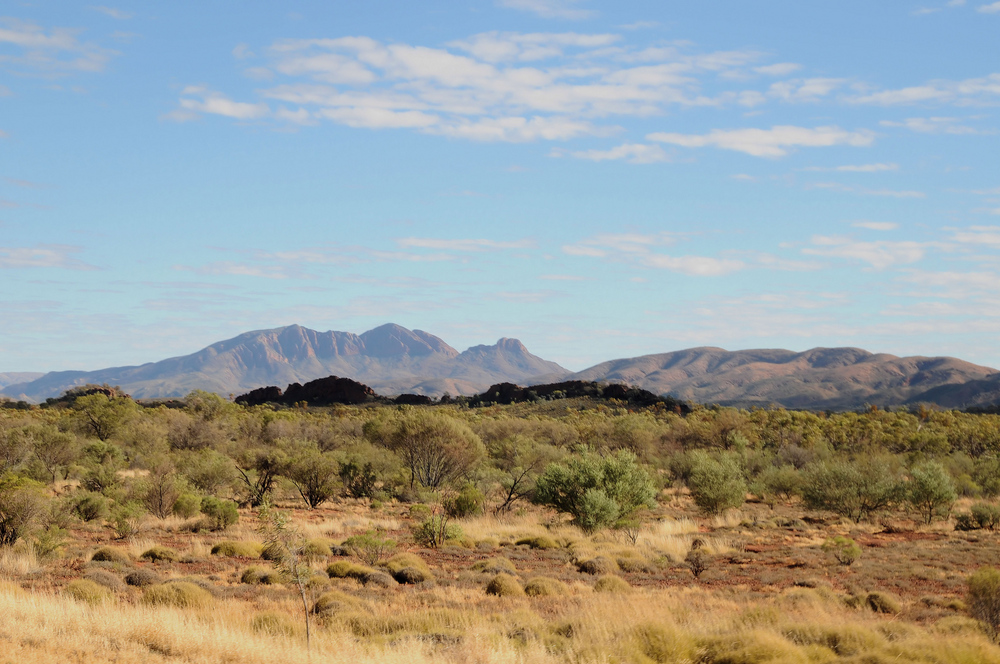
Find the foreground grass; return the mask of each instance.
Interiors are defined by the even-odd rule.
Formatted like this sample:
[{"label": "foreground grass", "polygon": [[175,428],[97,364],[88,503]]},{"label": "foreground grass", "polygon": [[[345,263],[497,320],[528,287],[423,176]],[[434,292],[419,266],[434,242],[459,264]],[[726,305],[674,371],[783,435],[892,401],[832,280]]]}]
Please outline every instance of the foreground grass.
[{"label": "foreground grass", "polygon": [[577,586],[565,597],[499,598],[485,596],[480,589],[442,587],[403,593],[373,594],[345,585],[343,590],[353,601],[322,621],[315,633],[311,655],[306,649],[293,602],[251,602],[235,599],[218,601],[212,607],[185,610],[142,605],[126,597],[91,605],[60,595],[27,591],[8,583],[0,586],[0,662],[117,662],[265,663],[284,662],[525,662],[647,662],[760,663],[855,662],[1000,663],[1000,650],[967,618],[956,616],[923,627],[848,606],[830,590],[795,588],[763,601],[741,597],[738,590],[724,592],[701,589],[635,590],[625,595],[605,595]]}]

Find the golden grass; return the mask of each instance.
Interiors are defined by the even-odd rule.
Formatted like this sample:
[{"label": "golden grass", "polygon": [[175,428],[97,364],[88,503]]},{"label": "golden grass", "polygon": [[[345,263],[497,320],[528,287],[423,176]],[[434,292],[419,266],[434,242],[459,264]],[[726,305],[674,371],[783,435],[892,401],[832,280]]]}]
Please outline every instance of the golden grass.
[{"label": "golden grass", "polygon": [[29,542],[21,540],[14,546],[0,549],[0,575],[7,576],[20,576],[38,572],[41,568],[34,546]]}]

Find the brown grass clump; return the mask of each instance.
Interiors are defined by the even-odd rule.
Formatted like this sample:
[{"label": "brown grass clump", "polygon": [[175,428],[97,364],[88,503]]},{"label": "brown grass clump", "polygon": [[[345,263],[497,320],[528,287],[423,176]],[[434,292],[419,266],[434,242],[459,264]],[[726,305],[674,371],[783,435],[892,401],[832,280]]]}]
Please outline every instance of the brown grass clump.
[{"label": "brown grass clump", "polygon": [[533,549],[548,550],[561,548],[558,542],[550,537],[546,536],[537,536],[533,537],[523,538],[516,541],[516,545],[526,545]]},{"label": "brown grass clump", "polygon": [[559,580],[548,577],[540,576],[528,580],[524,587],[525,594],[531,597],[552,596],[564,596],[570,593],[567,585]]},{"label": "brown grass clump", "polygon": [[274,611],[267,611],[255,615],[251,621],[251,629],[255,632],[273,636],[284,636],[288,637],[295,636],[298,631],[298,624],[286,613]]},{"label": "brown grass clump", "polygon": [[506,573],[514,576],[517,572],[515,565],[507,558],[500,557],[481,561],[475,563],[471,566],[471,570],[482,573],[493,574]]},{"label": "brown grass clump", "polygon": [[412,553],[400,553],[386,561],[382,564],[397,582],[405,584],[415,584],[433,580],[433,575],[427,563],[417,555]]},{"label": "brown grass clump", "polygon": [[331,556],[333,543],[329,540],[318,538],[308,540],[303,547],[302,552],[303,557],[312,560],[319,560]]},{"label": "brown grass clump", "polygon": [[603,576],[596,581],[594,588],[595,592],[620,594],[624,593],[628,593],[632,591],[632,587],[623,579],[617,576],[611,575]]},{"label": "brown grass clump", "polygon": [[312,613],[324,617],[329,617],[342,612],[358,610],[361,605],[358,599],[344,593],[335,591],[330,591],[322,595],[317,599],[312,608]]},{"label": "brown grass clump", "polygon": [[125,564],[131,563],[131,559],[123,549],[116,547],[105,546],[98,549],[92,555],[91,560],[97,562],[107,562]]},{"label": "brown grass clump", "polygon": [[885,592],[869,592],[865,599],[865,604],[873,611],[878,613],[893,614],[899,614],[902,610],[899,600],[890,594]]},{"label": "brown grass clump", "polygon": [[486,594],[502,597],[508,597],[525,596],[525,591],[514,577],[508,574],[500,573],[495,576],[486,586]]},{"label": "brown grass clump", "polygon": [[619,565],[613,560],[604,556],[599,556],[588,560],[582,561],[577,564],[577,568],[580,572],[592,575],[604,575],[613,574],[619,571]]},{"label": "brown grass clump", "polygon": [[631,573],[651,573],[656,571],[656,567],[643,558],[629,556],[620,556],[615,561],[622,572]]},{"label": "brown grass clump", "polygon": [[112,594],[109,589],[89,579],[78,579],[69,583],[65,588],[64,592],[75,599],[90,604],[98,604],[112,600]]},{"label": "brown grass clump", "polygon": [[97,569],[89,571],[85,578],[98,584],[114,592],[123,590],[125,585],[117,576],[106,571]]},{"label": "brown grass clump", "polygon": [[141,554],[140,559],[148,560],[152,562],[175,562],[180,559],[177,552],[167,547],[157,545],[150,548]]},{"label": "brown grass clump", "polygon": [[170,606],[181,608],[199,608],[209,606],[214,601],[211,593],[195,584],[187,581],[177,581],[151,586],[146,589],[142,597],[142,602],[149,605]]},{"label": "brown grass clump", "polygon": [[254,542],[234,541],[225,541],[219,543],[212,547],[211,554],[226,557],[234,557],[257,558],[261,557],[262,547],[259,543]]},{"label": "brown grass clump", "polygon": [[352,578],[365,585],[371,585],[381,587],[391,587],[397,584],[396,580],[386,572],[372,569],[350,561],[342,560],[330,564],[326,569],[327,573],[330,578]]},{"label": "brown grass clump", "polygon": [[690,635],[671,625],[664,625],[652,623],[648,623],[636,627],[634,631],[634,643],[637,650],[646,657],[657,663],[668,663],[688,661],[693,661],[697,646],[696,642]]},{"label": "brown grass clump", "polygon": [[254,585],[258,584],[263,585],[274,585],[282,583],[283,579],[280,573],[272,569],[267,569],[255,566],[250,566],[242,574],[240,579],[242,583]]},{"label": "brown grass clump", "polygon": [[160,576],[151,570],[143,568],[139,568],[126,575],[124,580],[127,585],[140,588],[150,586],[161,582]]}]

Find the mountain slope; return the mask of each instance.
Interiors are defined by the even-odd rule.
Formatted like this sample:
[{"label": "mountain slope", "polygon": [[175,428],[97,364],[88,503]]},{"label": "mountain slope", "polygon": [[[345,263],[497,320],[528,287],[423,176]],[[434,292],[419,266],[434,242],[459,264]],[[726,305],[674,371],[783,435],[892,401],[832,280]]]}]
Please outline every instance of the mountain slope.
[{"label": "mountain slope", "polygon": [[0,373],[0,390],[1,390],[8,385],[31,381],[36,379],[44,375],[43,373],[35,372],[11,372],[7,373]]},{"label": "mountain slope", "polygon": [[854,409],[866,404],[895,405],[922,400],[936,403],[935,394],[948,395],[949,407],[962,396],[956,396],[955,386],[997,375],[997,370],[951,358],[899,357],[886,354],[873,354],[857,348],[818,348],[803,352],[767,349],[730,352],[719,348],[703,347],[675,352],[608,361],[572,375],[571,379],[628,383],[660,394],[668,393],[678,398],[695,402],[743,405],[780,405],[790,408],[825,409]]},{"label": "mountain slope", "polygon": [[434,335],[388,323],[360,335],[336,331],[320,332],[296,325],[276,329],[248,332],[188,355],[133,367],[120,367],[93,371],[52,372],[34,380],[10,385],[1,390],[8,396],[39,401],[57,395],[74,386],[90,383],[118,385],[137,398],[184,396],[194,388],[224,394],[244,392],[265,385],[284,385],[334,375],[352,378],[365,383],[384,395],[404,392],[473,394],[498,381],[520,382],[541,374],[567,375],[568,370],[533,355],[517,340],[502,339],[494,346],[475,346],[462,354]]}]

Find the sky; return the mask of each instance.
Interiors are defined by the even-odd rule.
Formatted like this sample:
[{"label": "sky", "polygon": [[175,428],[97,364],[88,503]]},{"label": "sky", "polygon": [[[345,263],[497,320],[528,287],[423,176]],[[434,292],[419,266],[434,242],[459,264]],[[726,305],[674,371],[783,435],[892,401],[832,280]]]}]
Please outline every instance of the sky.
[{"label": "sky", "polygon": [[390,321],[437,335],[458,349],[516,336],[535,354],[577,371],[604,360],[704,346],[793,349],[851,346],[898,355],[947,355],[1000,368],[1000,2],[973,0],[803,2],[799,0],[592,0],[346,1],[85,3],[11,0],[0,9],[0,372],[105,368],[184,355],[243,332],[292,324],[359,333]]}]

